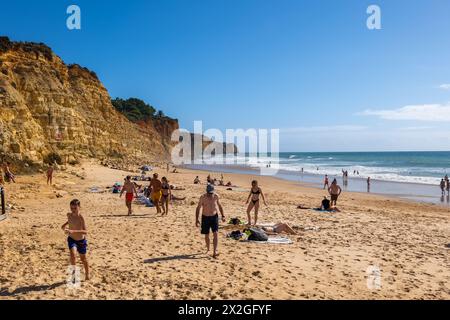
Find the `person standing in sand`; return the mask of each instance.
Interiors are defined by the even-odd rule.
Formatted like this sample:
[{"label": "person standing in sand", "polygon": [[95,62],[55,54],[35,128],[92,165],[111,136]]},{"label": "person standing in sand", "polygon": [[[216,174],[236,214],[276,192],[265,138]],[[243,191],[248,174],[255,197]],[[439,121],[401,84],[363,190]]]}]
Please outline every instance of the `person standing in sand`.
[{"label": "person standing in sand", "polygon": [[337,184],[337,180],[335,178],[328,190],[331,197],[331,207],[335,207],[337,204],[338,197],[339,197],[342,192],[342,191],[341,187]]},{"label": "person standing in sand", "polygon": [[131,177],[127,176],[125,180],[124,186],[122,188],[120,195],[121,198],[124,192],[125,193],[126,193],[125,199],[127,208],[128,208],[128,215],[132,215],[132,203],[135,195],[137,198],[137,193],[135,185],[132,181],[131,183]]},{"label": "person standing in sand", "polygon": [[258,185],[258,181],[254,180],[251,187],[250,193],[247,199],[246,204],[248,204],[247,212],[248,220],[248,226],[252,225],[251,218],[251,212],[254,208],[255,212],[255,218],[254,225],[256,225],[257,224],[258,216],[260,205],[260,201],[259,197],[261,196],[263,200],[265,206],[267,206],[266,200],[261,188]]},{"label": "person standing in sand", "polygon": [[87,251],[87,230],[84,218],[80,213],[80,201],[75,199],[71,201],[70,206],[71,212],[67,214],[68,221],[62,225],[62,229],[68,236],[68,245],[70,252],[70,262],[71,266],[75,268],[76,264],[76,252],[78,252],[81,260],[83,264],[85,272],[85,281],[89,280],[89,267],[88,262],[86,257]]},{"label": "person standing in sand", "polygon": [[329,188],[329,180],[328,175],[325,175],[324,182],[324,188],[322,189],[326,190],[325,189]]},{"label": "person standing in sand", "polygon": [[150,192],[151,200],[156,207],[157,209],[157,214],[161,213],[160,203],[162,196],[162,182],[158,179],[158,175],[159,174],[155,173],[152,180],[150,184],[151,194]]},{"label": "person standing in sand", "polygon": [[[443,196],[445,193],[446,183],[444,179],[441,179],[440,186],[442,194]],[[448,187],[448,182],[447,185]]]},{"label": "person standing in sand", "polygon": [[47,185],[52,185],[53,183],[52,184],[54,169],[53,165],[49,165],[49,166],[46,173],[47,179]]},{"label": "person standing in sand", "polygon": [[219,222],[218,209],[220,213],[222,218],[222,222],[225,222],[225,217],[223,208],[220,202],[219,197],[215,192],[214,186],[208,183],[207,189],[205,194],[201,196],[196,210],[196,228],[200,227],[200,223],[199,219],[200,211],[202,211],[201,230],[201,234],[205,236],[205,241],[207,249],[207,254],[210,250],[210,231],[214,232],[213,233],[213,245],[214,247],[213,258],[217,258],[219,256],[218,249],[218,236]]},{"label": "person standing in sand", "polygon": [[161,214],[163,215],[167,215],[169,210],[169,202],[172,198],[171,188],[169,184],[168,179],[165,177],[163,177],[162,180],[162,196],[161,200],[163,213]]},{"label": "person standing in sand", "polygon": [[15,176],[11,171],[10,168],[10,162],[4,162],[3,165],[3,169],[7,183],[9,181],[13,181],[11,182],[16,183]]}]

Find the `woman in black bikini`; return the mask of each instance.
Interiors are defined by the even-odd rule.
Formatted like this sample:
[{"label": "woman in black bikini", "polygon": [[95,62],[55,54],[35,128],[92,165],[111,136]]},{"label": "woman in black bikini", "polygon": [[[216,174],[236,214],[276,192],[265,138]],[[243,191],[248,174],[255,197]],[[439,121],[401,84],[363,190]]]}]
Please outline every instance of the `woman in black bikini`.
[{"label": "woman in black bikini", "polygon": [[169,202],[172,196],[171,193],[171,189],[168,181],[166,177],[163,177],[162,180],[162,199],[161,197],[162,208],[163,210],[162,215],[168,215]]},{"label": "woman in black bikini", "polygon": [[258,181],[252,181],[252,187],[249,194],[246,204],[248,204],[247,212],[248,218],[248,225],[252,225],[251,222],[251,212],[254,208],[255,210],[255,218],[254,225],[256,225],[257,224],[259,208],[260,206],[260,201],[259,197],[261,196],[265,205],[267,206],[267,204],[263,193],[261,189],[258,185]]}]

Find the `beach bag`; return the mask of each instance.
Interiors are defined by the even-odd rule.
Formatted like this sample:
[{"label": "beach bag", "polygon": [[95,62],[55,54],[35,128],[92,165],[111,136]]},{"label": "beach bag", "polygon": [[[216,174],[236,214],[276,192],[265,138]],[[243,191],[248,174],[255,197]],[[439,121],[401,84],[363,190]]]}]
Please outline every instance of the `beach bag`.
[{"label": "beach bag", "polygon": [[237,230],[236,231],[232,231],[229,235],[229,237],[235,240],[237,240],[241,239],[241,238],[243,234],[242,235],[241,231]]},{"label": "beach bag", "polygon": [[241,223],[240,219],[238,218],[232,218],[231,220],[230,218],[229,224],[232,225],[240,225]]},{"label": "beach bag", "polygon": [[263,230],[255,228],[250,228],[249,230],[251,234],[250,235],[248,238],[248,240],[253,241],[268,241],[268,237],[266,233]]}]

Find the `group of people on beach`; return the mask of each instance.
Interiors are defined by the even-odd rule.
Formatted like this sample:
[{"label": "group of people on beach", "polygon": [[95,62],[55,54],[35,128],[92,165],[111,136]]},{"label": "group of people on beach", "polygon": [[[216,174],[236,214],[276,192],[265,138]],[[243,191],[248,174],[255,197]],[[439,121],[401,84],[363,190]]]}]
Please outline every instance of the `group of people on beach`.
[{"label": "group of people on beach", "polygon": [[[143,190],[144,195],[151,201],[156,208],[158,214],[168,215],[169,211],[169,204],[170,200],[174,200],[174,195],[173,197],[171,189],[174,187],[170,185],[168,179],[164,176],[160,181],[158,173],[154,173],[152,178],[150,180],[150,185]],[[120,193],[120,198],[125,192],[125,199],[126,205],[128,209],[128,215],[132,215],[132,203],[135,197],[138,198],[138,188],[141,188],[135,182],[131,181],[131,176],[126,176],[125,181]],[[176,198],[179,200],[184,200],[181,198]]]}]

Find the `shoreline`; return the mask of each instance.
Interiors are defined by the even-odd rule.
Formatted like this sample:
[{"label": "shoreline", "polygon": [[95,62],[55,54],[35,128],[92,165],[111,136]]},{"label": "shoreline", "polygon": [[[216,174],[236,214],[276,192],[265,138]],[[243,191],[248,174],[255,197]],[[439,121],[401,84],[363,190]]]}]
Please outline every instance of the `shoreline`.
[{"label": "shoreline", "polygon": [[[343,184],[343,180],[342,176],[337,176],[329,175],[330,183],[335,177],[338,181],[338,183],[342,188],[343,192],[353,192],[361,194],[368,194],[407,200],[414,201],[420,203],[429,203],[439,205],[443,207],[450,207],[450,198],[447,192],[443,198],[439,186],[418,183],[389,181],[375,179],[371,179],[371,184],[370,191],[368,193],[366,179],[361,177],[349,177],[347,186]],[[323,182],[324,176],[317,174],[303,173],[284,170],[280,170],[272,177],[283,180],[292,181],[304,186],[317,189],[323,189]],[[260,169],[243,165],[207,165],[186,165],[181,167],[186,169],[204,171],[242,174],[259,176],[260,177],[265,176],[260,174]]]}]

